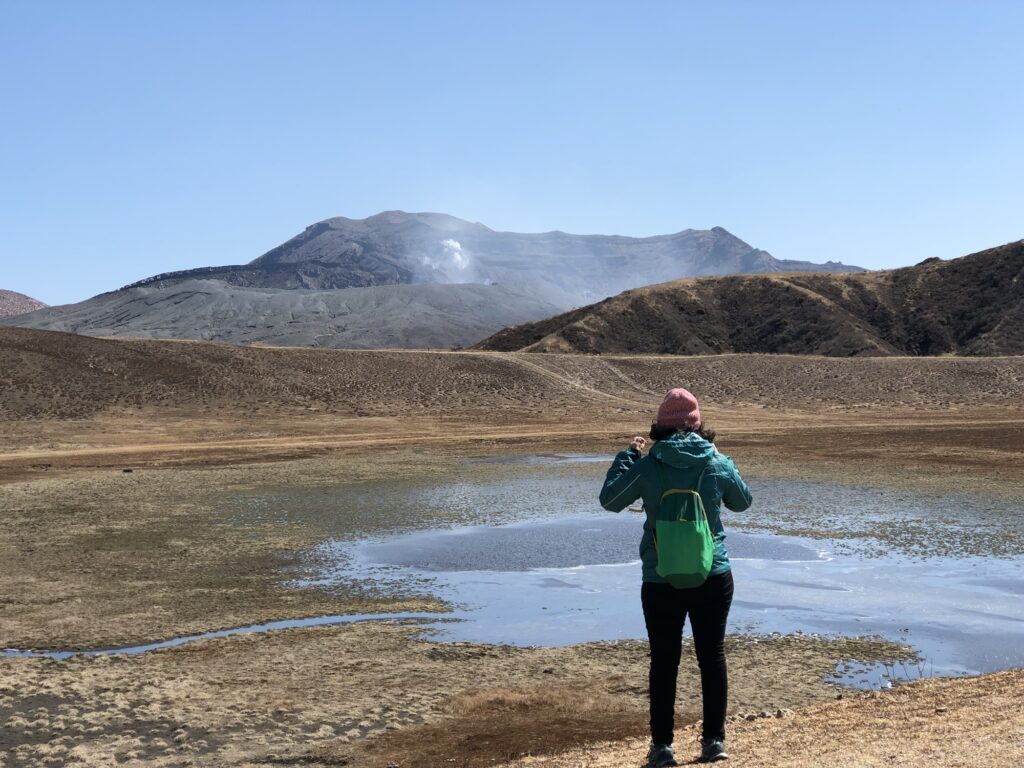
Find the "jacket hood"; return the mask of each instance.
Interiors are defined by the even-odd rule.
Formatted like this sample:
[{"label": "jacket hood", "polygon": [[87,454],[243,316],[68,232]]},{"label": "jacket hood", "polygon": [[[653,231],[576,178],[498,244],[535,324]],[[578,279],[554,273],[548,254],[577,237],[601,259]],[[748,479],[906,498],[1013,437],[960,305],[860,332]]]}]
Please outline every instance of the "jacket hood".
[{"label": "jacket hood", "polygon": [[650,451],[651,455],[671,466],[679,468],[699,468],[704,466],[709,462],[716,452],[714,445],[696,433],[691,432],[683,434],[677,434],[657,442]]}]

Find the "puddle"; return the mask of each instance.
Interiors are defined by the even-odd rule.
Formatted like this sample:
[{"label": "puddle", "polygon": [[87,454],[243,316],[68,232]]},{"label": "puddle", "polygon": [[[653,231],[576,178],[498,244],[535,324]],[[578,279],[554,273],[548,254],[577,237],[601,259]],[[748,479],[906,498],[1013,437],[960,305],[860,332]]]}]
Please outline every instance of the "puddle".
[{"label": "puddle", "polygon": [[221,503],[232,512],[230,519],[235,524],[303,525],[321,529],[327,538],[378,537],[385,533],[479,524],[483,519],[498,524],[591,513],[597,508],[595,483],[599,484],[605,471],[604,462],[552,461],[545,457],[531,456],[529,461],[506,462],[488,459],[465,462],[446,477],[444,483],[420,481],[369,482],[340,488],[312,488],[282,492],[274,488],[240,494],[225,494]]},{"label": "puddle", "polygon": [[[1017,541],[1024,541],[1024,516],[1012,503],[980,497],[939,497],[872,488],[752,478],[755,506],[749,513],[724,513],[737,590],[730,619],[732,631],[880,636],[915,647],[932,675],[973,674],[1024,665],[1024,556]],[[434,639],[526,645],[551,645],[645,637],[639,601],[640,569],[637,551],[643,516],[603,512],[594,499],[609,457],[564,456],[560,458],[531,456],[480,460],[509,466],[507,479],[473,483],[470,477],[452,487],[436,487],[393,502],[422,516],[405,531],[358,541],[334,539],[317,548],[320,577],[304,584],[332,585],[367,579],[383,591],[416,589],[454,604],[460,621],[439,626]],[[900,679],[921,673],[916,664],[906,670],[871,667],[842,673],[853,681]],[[791,529],[813,535],[784,535]],[[428,526],[446,517],[453,523]]]},{"label": "puddle", "polygon": [[153,643],[129,646],[71,651],[46,651],[7,649],[0,650],[0,657],[11,658],[49,658],[57,660],[64,660],[77,656],[133,655],[174,647],[205,639],[230,637],[237,635],[268,632],[274,630],[358,623],[373,621],[438,622],[440,618],[436,615],[397,613],[363,614],[334,615],[288,620],[282,620],[179,637]]},{"label": "puddle", "polygon": [[[582,454],[532,455],[476,458],[455,466],[443,484],[419,481],[370,482],[352,486],[280,491],[273,489],[224,496],[223,505],[234,510],[230,520],[238,524],[304,525],[322,530],[324,538],[349,539],[420,530],[478,525],[485,521],[498,525],[586,515],[606,515],[595,500],[611,457]],[[748,477],[755,500],[754,508],[744,513],[724,513],[727,530],[820,538],[832,549],[867,557],[884,556],[891,552],[920,557],[986,555],[1001,557],[1024,556],[1024,510],[1021,503],[969,494],[942,496],[859,486]]]},{"label": "puddle", "polygon": [[[937,675],[932,664],[924,660],[915,661],[909,660],[881,663],[865,663],[853,661],[846,661],[838,663],[833,674],[827,677],[829,681],[848,687],[862,689],[888,689],[899,683],[934,677]],[[952,676],[952,672],[945,675]]]},{"label": "puddle", "polygon": [[[636,550],[642,524],[640,517],[608,515],[414,533],[372,542],[334,542],[323,545],[322,558],[346,563],[313,583],[326,585],[355,576],[371,579],[384,589],[423,584],[425,591],[457,606],[456,621],[438,628],[434,639],[524,645],[567,645],[581,642],[645,637],[639,600],[640,566]],[[815,635],[880,636],[914,646],[933,675],[973,674],[1024,665],[1024,619],[1019,592],[1024,582],[1024,559],[879,557],[868,559],[823,550],[818,540],[734,531],[727,539],[737,588],[729,623],[732,629],[766,634],[802,632]],[[863,670],[853,679],[881,679],[886,671],[882,667]]]},{"label": "puddle", "polygon": [[754,478],[749,483],[755,498],[753,514],[725,514],[734,528],[814,536],[832,540],[835,548],[866,557],[883,557],[893,552],[911,556],[960,558],[964,556],[987,555],[1000,558],[1024,556],[1024,505],[1020,502],[974,494],[917,494],[899,490],[846,485]]},{"label": "puddle", "polygon": [[551,453],[547,454],[510,455],[489,457],[479,457],[467,460],[471,463],[478,464],[516,464],[539,465],[549,465],[553,463],[574,464],[598,464],[605,466],[610,463],[610,457],[603,455],[575,453]]},{"label": "puddle", "polygon": [[[401,566],[428,571],[526,571],[534,569],[554,569],[603,564],[630,563],[638,559],[639,531],[643,523],[642,515],[617,515],[605,514],[518,523],[499,526],[482,526],[416,533],[362,546],[358,551],[365,562],[378,565]],[[821,559],[820,549],[777,537],[736,532],[728,534],[727,541],[731,557],[752,557],[779,560],[807,561]]]}]

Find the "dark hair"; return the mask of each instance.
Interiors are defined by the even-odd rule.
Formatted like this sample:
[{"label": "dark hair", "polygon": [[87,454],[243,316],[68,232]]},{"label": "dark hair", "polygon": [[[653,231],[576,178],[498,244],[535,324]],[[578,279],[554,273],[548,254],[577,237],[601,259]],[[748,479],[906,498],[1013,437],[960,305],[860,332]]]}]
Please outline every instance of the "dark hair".
[{"label": "dark hair", "polygon": [[654,441],[665,439],[677,433],[696,433],[709,442],[714,443],[716,436],[716,431],[706,422],[701,424],[695,429],[687,427],[666,427],[660,426],[656,423],[652,423],[649,435],[650,439]]}]

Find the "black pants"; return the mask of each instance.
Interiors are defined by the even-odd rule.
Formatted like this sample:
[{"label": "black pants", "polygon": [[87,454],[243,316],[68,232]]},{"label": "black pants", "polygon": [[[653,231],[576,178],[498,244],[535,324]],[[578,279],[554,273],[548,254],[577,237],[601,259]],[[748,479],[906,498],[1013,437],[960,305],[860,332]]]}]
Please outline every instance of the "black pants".
[{"label": "black pants", "polygon": [[733,581],[731,571],[711,576],[699,588],[677,589],[668,584],[643,582],[641,596],[650,647],[650,722],[652,741],[656,744],[671,744],[673,740],[674,707],[683,628],[686,617],[690,616],[695,652],[700,670],[703,705],[703,737],[723,739],[727,701],[727,672],[724,644],[725,627],[733,595]]}]

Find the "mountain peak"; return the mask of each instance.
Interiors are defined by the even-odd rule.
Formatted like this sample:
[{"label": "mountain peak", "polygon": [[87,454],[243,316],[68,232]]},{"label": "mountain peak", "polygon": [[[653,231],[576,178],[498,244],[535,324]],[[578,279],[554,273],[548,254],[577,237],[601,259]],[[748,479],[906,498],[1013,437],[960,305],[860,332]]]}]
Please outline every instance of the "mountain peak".
[{"label": "mountain peak", "polygon": [[[750,246],[721,227],[645,237],[575,234],[559,231],[540,233],[501,232],[444,213],[389,210],[361,219],[334,217],[316,223],[247,264],[197,268],[155,276],[73,307],[47,311],[52,319],[80,332],[152,334],[154,329],[169,337],[262,340],[296,339],[295,343],[352,344],[351,335],[330,324],[350,299],[336,293],[341,289],[387,288],[362,293],[362,316],[376,318],[375,344],[400,345],[409,324],[443,325],[468,312],[473,301],[494,307],[473,317],[490,319],[475,326],[491,332],[498,317],[522,322],[593,302],[632,288],[695,276],[809,270],[845,271],[839,266],[783,261]],[[423,314],[413,317],[397,309],[403,301],[417,303]],[[129,309],[134,320],[110,326],[109,318]],[[396,315],[388,321],[368,305],[392,307]],[[217,328],[199,327],[203,316],[219,318]],[[452,330],[452,343],[464,344],[468,337]],[[290,333],[308,322],[310,335]],[[345,327],[360,328],[352,317]]]}]

